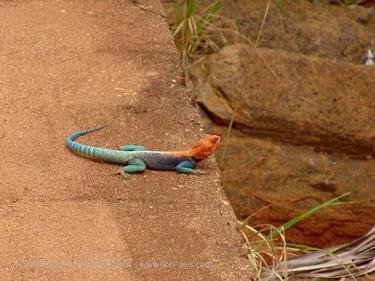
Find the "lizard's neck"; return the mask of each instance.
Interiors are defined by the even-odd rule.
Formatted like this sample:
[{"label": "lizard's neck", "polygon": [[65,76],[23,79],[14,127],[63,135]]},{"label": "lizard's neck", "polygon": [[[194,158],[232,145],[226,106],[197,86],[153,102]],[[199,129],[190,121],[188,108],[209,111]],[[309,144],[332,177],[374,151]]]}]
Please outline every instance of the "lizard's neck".
[{"label": "lizard's neck", "polygon": [[213,154],[214,151],[218,148],[220,141],[220,137],[215,135],[205,135],[202,139],[197,142],[191,149],[184,151],[173,152],[178,156],[185,157],[191,157],[198,161],[206,158]]},{"label": "lizard's neck", "polygon": [[181,157],[192,157],[194,156],[194,152],[191,148],[190,150],[176,151],[167,152]]},{"label": "lizard's neck", "polygon": [[174,154],[181,157],[191,157],[197,160],[202,160],[212,154],[211,152],[209,153],[200,147],[196,147],[189,150],[179,151],[171,152]]}]

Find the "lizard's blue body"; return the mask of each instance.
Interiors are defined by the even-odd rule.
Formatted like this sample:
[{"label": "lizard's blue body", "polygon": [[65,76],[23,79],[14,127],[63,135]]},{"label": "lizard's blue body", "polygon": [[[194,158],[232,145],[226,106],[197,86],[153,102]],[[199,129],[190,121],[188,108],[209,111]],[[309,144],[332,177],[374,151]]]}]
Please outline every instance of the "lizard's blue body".
[{"label": "lizard's blue body", "polygon": [[[143,146],[128,145],[121,148],[119,150],[106,148],[96,147],[82,144],[75,142],[75,139],[79,137],[104,128],[104,126],[97,128],[77,131],[68,137],[66,143],[67,147],[76,153],[82,156],[107,162],[124,165],[123,171],[122,172],[124,176],[127,173],[142,172],[147,168],[161,170],[176,170],[185,173],[199,173],[203,171],[193,169],[199,161],[206,157],[195,158],[193,150],[176,152],[156,151],[145,151]],[[212,137],[216,137],[215,147],[210,147],[210,155],[218,145],[220,138],[217,136],[209,136]]]}]

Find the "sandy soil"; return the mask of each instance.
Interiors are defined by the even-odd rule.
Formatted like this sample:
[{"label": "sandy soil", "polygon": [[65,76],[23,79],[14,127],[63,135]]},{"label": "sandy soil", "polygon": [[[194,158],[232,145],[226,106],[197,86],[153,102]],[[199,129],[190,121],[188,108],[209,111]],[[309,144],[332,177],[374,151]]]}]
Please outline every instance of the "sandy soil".
[{"label": "sandy soil", "polygon": [[224,196],[219,181],[216,163],[211,158],[202,165],[211,172],[201,177],[166,172],[148,171],[125,180],[113,174],[119,167],[81,158],[68,151],[64,144],[66,136],[73,131],[106,123],[109,128],[79,140],[92,145],[117,147],[127,144],[142,144],[151,149],[177,149],[189,147],[204,133],[201,120],[183,88],[181,68],[158,1],[4,1],[0,2],[0,34],[0,106],[1,171],[0,186],[0,280],[248,280],[250,272],[241,245],[242,241],[235,230],[235,217]]}]

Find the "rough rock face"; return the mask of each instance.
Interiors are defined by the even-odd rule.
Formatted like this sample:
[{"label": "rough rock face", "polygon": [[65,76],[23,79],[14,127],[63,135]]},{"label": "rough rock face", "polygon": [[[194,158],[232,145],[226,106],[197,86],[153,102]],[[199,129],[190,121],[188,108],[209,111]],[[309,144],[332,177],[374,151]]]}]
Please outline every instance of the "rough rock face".
[{"label": "rough rock face", "polygon": [[351,195],[347,199],[352,204],[327,209],[288,232],[288,238],[303,243],[319,246],[331,245],[351,240],[367,232],[375,222],[375,197],[373,190],[375,183],[375,136],[375,68],[314,58],[285,52],[265,49],[256,50],[243,44],[237,44],[225,48],[217,54],[210,55],[204,63],[191,69],[191,73],[198,101],[218,121],[227,125],[233,117],[235,127],[246,133],[238,137],[225,140],[221,154],[226,150],[225,156],[219,154],[218,161],[222,171],[224,186],[238,216],[243,219],[266,206],[271,206],[253,216],[252,225],[266,223],[280,225],[320,203],[349,191]]},{"label": "rough rock face", "polygon": [[[367,8],[355,5],[350,8],[345,8],[341,5],[337,6],[322,3],[318,4],[317,1],[304,1],[285,0],[276,2],[282,3],[278,9],[274,3],[270,6],[258,47],[289,51],[316,57],[333,59],[362,65],[366,48],[375,46],[375,7]],[[260,0],[245,1],[241,0],[234,0],[230,1],[223,1],[223,6],[220,14],[235,21],[241,34],[255,42],[262,22],[268,1]],[[213,1],[204,0],[208,3]]]},{"label": "rough rock face", "polygon": [[[229,139],[224,138],[224,149],[220,150],[217,156],[222,175],[222,182],[225,187],[226,193],[240,219],[244,219],[251,215],[251,225],[255,226],[267,223],[275,225],[280,225],[313,207],[323,202],[350,191],[351,195],[343,199],[351,204],[327,208],[287,231],[288,239],[320,247],[348,242],[365,233],[371,228],[375,221],[375,197],[373,191],[375,184],[375,161],[355,160],[345,157],[315,152],[308,148],[273,142],[269,140],[241,136],[233,137]],[[217,128],[215,133],[221,133]]]},{"label": "rough rock face", "polygon": [[317,150],[342,152],[356,157],[367,158],[375,156],[375,100],[374,96],[375,88],[375,68],[312,58],[307,56],[272,50],[251,48],[244,44],[237,44],[226,47],[216,54],[210,55],[204,63],[203,67],[199,65],[191,71],[196,85],[197,100],[213,115],[228,123],[235,111],[234,122],[236,126],[243,129],[256,136],[270,136],[280,141],[298,144],[309,144],[314,146]]}]

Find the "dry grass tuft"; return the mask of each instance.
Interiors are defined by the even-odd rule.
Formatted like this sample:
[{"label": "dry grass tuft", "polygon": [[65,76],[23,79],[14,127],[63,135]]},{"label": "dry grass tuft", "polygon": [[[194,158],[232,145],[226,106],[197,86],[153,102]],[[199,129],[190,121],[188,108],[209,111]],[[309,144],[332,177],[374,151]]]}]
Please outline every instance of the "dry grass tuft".
[{"label": "dry grass tuft", "polygon": [[180,53],[185,63],[193,61],[204,54],[206,54],[220,50],[223,46],[219,41],[211,39],[212,34],[208,31],[207,27],[212,24],[213,21],[218,21],[218,17],[216,16],[222,4],[222,0],[215,0],[212,5],[205,8],[199,8],[197,0],[185,0],[187,1],[177,0],[174,11],[174,16],[169,15],[172,31],[176,46]]},{"label": "dry grass tuft", "polygon": [[283,266],[287,266],[289,275],[294,276],[312,278],[349,278],[356,281],[356,277],[369,274],[375,272],[375,225],[368,233],[353,242],[337,246],[324,250],[316,251],[285,262]]},{"label": "dry grass tuft", "polygon": [[350,194],[347,193],[323,203],[309,210],[280,227],[276,227],[269,225],[262,225],[253,227],[248,224],[251,217],[242,222],[238,222],[240,226],[240,232],[243,236],[246,242],[249,260],[254,269],[256,276],[254,280],[286,280],[296,278],[329,278],[357,280],[356,277],[365,275],[375,272],[375,226],[364,236],[350,243],[326,249],[318,249],[302,245],[288,244],[284,231],[322,209],[328,207],[340,204],[348,204],[340,200]]}]

